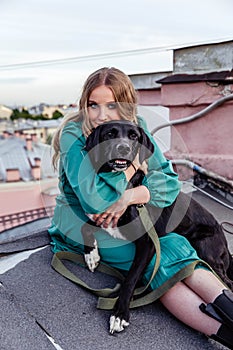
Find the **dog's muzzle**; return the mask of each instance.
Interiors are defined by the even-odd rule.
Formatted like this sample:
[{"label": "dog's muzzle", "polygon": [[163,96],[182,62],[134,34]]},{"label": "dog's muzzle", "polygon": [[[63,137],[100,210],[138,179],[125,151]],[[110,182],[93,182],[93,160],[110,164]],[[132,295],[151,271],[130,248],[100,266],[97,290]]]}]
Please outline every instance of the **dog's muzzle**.
[{"label": "dog's muzzle", "polygon": [[130,165],[131,164],[133,159],[131,159],[133,154],[132,153],[132,147],[126,142],[122,142],[115,145],[115,146],[111,151],[111,158],[108,162],[108,163],[112,168],[114,170],[119,171],[123,171],[127,169]]},{"label": "dog's muzzle", "polygon": [[118,155],[123,157],[126,156],[131,152],[131,148],[128,143],[121,143],[116,146],[116,151],[120,154]]},{"label": "dog's muzzle", "polygon": [[130,166],[131,162],[127,160],[123,159],[113,159],[115,160],[110,160],[108,163],[112,169],[112,170],[119,171],[123,171],[125,170]]}]

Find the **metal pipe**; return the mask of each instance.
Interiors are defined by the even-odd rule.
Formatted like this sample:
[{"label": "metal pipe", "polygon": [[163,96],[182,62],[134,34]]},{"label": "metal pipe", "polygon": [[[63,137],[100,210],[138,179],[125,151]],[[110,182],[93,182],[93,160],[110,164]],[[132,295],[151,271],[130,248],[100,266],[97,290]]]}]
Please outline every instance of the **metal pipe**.
[{"label": "metal pipe", "polygon": [[[233,206],[229,205],[228,204],[224,202],[212,195],[198,187],[193,184],[191,184],[191,186],[205,195],[218,203],[222,205],[231,210],[233,210]],[[183,183],[188,183],[190,186],[190,183],[186,181],[183,181]],[[231,226],[231,223],[225,222],[223,223],[226,224],[230,224]],[[229,233],[231,233],[230,231]]]},{"label": "metal pipe", "polygon": [[151,135],[153,135],[159,130],[165,127],[171,126],[188,122],[192,121],[196,119],[204,116],[211,111],[224,103],[228,101],[233,100],[233,93],[219,99],[208,106],[201,111],[198,112],[188,117],[183,118],[178,120],[170,121],[159,126],[158,126],[151,131]]},{"label": "metal pipe", "polygon": [[214,179],[222,182],[232,187],[233,189],[233,181],[226,178],[211,171],[207,170],[191,161],[184,159],[174,159],[170,161],[173,163],[171,164],[187,166],[188,167],[195,171],[205,175]]}]

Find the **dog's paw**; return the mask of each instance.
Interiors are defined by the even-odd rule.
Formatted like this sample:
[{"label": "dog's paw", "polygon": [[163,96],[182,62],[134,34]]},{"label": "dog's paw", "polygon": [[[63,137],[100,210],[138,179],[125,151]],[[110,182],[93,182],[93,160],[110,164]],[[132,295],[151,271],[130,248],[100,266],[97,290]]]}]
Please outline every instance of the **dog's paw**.
[{"label": "dog's paw", "polygon": [[97,244],[96,239],[94,242],[94,247],[88,254],[84,254],[84,258],[86,263],[88,267],[91,272],[95,272],[94,271],[98,265],[100,260],[100,256],[99,256]]},{"label": "dog's paw", "polygon": [[109,330],[110,334],[114,334],[114,332],[120,332],[124,331],[125,327],[129,326],[129,322],[125,321],[124,319],[120,319],[120,318],[113,315],[110,318],[110,326]]}]

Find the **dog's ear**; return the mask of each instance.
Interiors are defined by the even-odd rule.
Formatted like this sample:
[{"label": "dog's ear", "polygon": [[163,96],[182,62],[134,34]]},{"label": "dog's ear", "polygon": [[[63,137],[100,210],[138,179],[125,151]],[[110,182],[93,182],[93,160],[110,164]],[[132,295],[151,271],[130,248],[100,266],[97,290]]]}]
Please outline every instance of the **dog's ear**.
[{"label": "dog's ear", "polygon": [[93,148],[99,143],[99,139],[100,129],[98,126],[97,128],[92,130],[91,134],[87,137],[86,142],[86,143],[85,147],[86,151],[89,151]]},{"label": "dog's ear", "polygon": [[140,141],[141,145],[139,153],[139,160],[140,164],[142,164],[144,160],[148,159],[151,156],[154,151],[154,146],[150,139],[143,129],[141,128],[139,128],[141,134]]},{"label": "dog's ear", "polygon": [[90,153],[89,154],[90,158],[92,162],[96,163],[98,162],[99,154],[99,149],[100,127],[95,128],[97,129],[93,129],[93,130],[86,140],[85,150]]}]

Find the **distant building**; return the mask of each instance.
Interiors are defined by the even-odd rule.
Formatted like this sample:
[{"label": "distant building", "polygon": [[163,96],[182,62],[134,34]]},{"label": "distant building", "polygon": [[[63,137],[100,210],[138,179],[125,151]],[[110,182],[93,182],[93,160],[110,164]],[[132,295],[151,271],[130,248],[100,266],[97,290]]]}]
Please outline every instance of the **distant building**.
[{"label": "distant building", "polygon": [[34,116],[42,115],[50,119],[52,118],[55,111],[57,111],[64,115],[68,112],[77,110],[77,105],[73,104],[68,105],[62,104],[54,105],[50,105],[45,103],[41,103],[38,105],[32,106],[27,108],[25,107],[29,113]]},{"label": "distant building", "polygon": [[62,118],[58,119],[44,120],[22,119],[14,120],[11,127],[14,131],[14,132],[18,132],[26,134],[30,136],[36,136],[37,140],[44,143],[47,143],[48,139],[48,137],[52,137],[52,136],[57,128],[60,124],[62,120]]},{"label": "distant building", "polygon": [[[55,198],[58,192],[58,184],[57,175],[51,164],[52,152],[51,147],[46,143],[49,143],[55,131],[63,119],[59,119],[38,120],[32,119],[16,119],[13,121],[6,119],[0,121],[0,199],[0,232],[8,228],[39,218],[52,215],[55,204]],[[60,110],[63,115],[69,112],[77,109],[77,105],[64,105],[52,106],[42,104],[31,109],[30,113],[35,114],[43,114],[45,111],[47,115],[51,116],[55,110]],[[19,110],[23,109],[19,106]]]},{"label": "distant building", "polygon": [[39,142],[35,134],[27,134],[17,131],[13,134],[5,130],[0,140],[0,195],[1,199],[0,204],[0,231],[18,224],[42,217],[52,213],[55,202],[55,197],[57,193],[57,175],[52,167],[51,160],[52,155],[50,146]]},{"label": "distant building", "polygon": [[0,120],[5,119],[9,120],[12,113],[12,109],[9,108],[3,105],[0,105]]},{"label": "distant building", "polygon": [[[52,168],[51,161],[51,146],[38,142],[36,134],[26,134],[16,131],[13,135],[5,130],[0,141],[0,182],[7,182],[13,180],[9,180],[8,170],[15,169],[14,181],[28,181],[49,178],[56,176]],[[34,169],[40,169],[37,173]]]},{"label": "distant building", "polygon": [[42,103],[38,105],[37,105],[27,108],[27,110],[31,115],[35,116],[42,115],[47,118],[50,119],[53,117],[53,113],[56,111],[58,111],[63,114],[63,110],[59,106],[53,105],[52,106],[48,104]]},{"label": "distant building", "polygon": [[[18,106],[17,109],[21,112],[23,110],[27,110],[31,116],[37,116],[42,115],[47,118],[47,120],[39,119],[28,119],[21,118],[11,121],[10,116],[13,110],[9,109],[8,114],[9,118],[1,118],[1,104],[0,107],[0,135],[7,131],[12,134],[17,131],[26,133],[31,135],[35,133],[38,140],[44,143],[48,143],[57,128],[60,124],[63,117],[56,119],[52,119],[55,111],[60,112],[62,116],[65,116],[67,113],[77,111],[77,105],[75,104],[64,105],[62,104],[52,106],[44,103],[40,104],[32,107],[27,108],[27,107]],[[2,116],[6,114],[7,107],[2,105]]]}]

